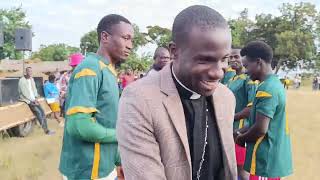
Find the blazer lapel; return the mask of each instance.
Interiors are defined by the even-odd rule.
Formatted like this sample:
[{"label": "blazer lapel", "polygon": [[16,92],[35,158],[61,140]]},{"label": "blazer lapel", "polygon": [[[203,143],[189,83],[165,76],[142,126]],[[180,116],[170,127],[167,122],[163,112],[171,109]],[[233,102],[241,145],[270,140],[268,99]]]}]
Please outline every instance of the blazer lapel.
[{"label": "blazer lapel", "polygon": [[167,95],[166,99],[163,102],[164,105],[173,124],[179,136],[185,150],[186,154],[190,166],[191,168],[191,160],[189,146],[186,127],[185,117],[181,100],[171,75],[171,65],[167,65],[161,72],[160,70],[161,82],[161,91]]},{"label": "blazer lapel", "polygon": [[219,93],[220,89],[219,86],[214,93],[212,97],[213,97],[213,102],[216,119],[217,124],[219,132],[220,138],[223,154],[223,158],[225,169],[225,175],[228,175],[230,171],[230,164],[231,160],[227,153],[228,149],[225,148],[228,148],[234,142],[232,138],[231,139],[229,138],[233,136],[225,133],[229,133],[228,128],[230,128],[226,126],[228,126],[226,116],[224,112],[225,112],[225,105],[224,107],[225,102],[224,101],[229,98],[227,98],[223,92]]}]

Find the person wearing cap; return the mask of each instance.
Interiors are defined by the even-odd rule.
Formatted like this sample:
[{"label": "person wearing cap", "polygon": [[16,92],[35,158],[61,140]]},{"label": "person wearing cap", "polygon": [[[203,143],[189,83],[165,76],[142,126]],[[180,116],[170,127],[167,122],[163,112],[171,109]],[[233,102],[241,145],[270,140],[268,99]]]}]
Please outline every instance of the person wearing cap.
[{"label": "person wearing cap", "polygon": [[80,53],[73,53],[75,54],[71,54],[69,58],[69,65],[71,66],[71,70],[66,72],[62,75],[57,83],[60,91],[60,95],[61,115],[64,116],[65,114],[65,110],[64,112],[65,107],[65,103],[66,95],[68,87],[69,80],[72,73],[78,64],[80,64],[84,58],[82,54]]}]

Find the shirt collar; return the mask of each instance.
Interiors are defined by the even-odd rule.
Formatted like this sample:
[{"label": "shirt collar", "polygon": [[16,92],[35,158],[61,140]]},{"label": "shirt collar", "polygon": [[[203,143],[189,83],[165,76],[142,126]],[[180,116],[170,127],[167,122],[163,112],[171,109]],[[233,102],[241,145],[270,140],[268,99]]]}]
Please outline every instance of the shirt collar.
[{"label": "shirt collar", "polygon": [[184,89],[192,94],[189,99],[198,99],[202,96],[201,95],[195,92],[188,88],[184,85],[179,80],[176,76],[173,70],[173,66],[171,66],[171,70],[174,78],[183,89],[184,87]]},{"label": "shirt collar", "polygon": [[108,59],[104,57],[99,55],[96,53],[89,52],[88,54],[87,52],[87,56],[93,56],[97,59],[102,60],[106,65],[110,64],[110,63]]}]

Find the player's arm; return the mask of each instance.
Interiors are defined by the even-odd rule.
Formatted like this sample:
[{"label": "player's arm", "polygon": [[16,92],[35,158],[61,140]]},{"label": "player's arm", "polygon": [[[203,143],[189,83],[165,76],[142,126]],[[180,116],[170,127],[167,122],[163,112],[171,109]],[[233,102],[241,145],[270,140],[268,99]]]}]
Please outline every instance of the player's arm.
[{"label": "player's arm", "polygon": [[236,139],[236,143],[240,145],[244,145],[245,142],[256,142],[257,139],[263,136],[267,133],[270,121],[274,115],[276,109],[277,103],[275,102],[277,102],[274,96],[272,96],[272,93],[264,91],[258,91],[256,94],[257,102],[255,106],[256,110],[255,119],[254,123],[244,134],[240,134]]},{"label": "player's arm", "polygon": [[89,114],[83,113],[77,113],[73,115],[71,115],[68,119],[68,121],[66,126],[67,130],[70,135],[82,140],[89,142],[110,143],[115,143],[117,142],[115,133],[115,129],[110,128],[106,128],[97,122],[91,117],[90,116],[90,112]]},{"label": "player's arm", "polygon": [[238,121],[239,120],[248,118],[250,115],[251,106],[249,107],[244,108],[242,111],[241,111],[235,114],[234,120]]},{"label": "player's arm", "polygon": [[245,142],[256,142],[259,138],[267,134],[270,118],[260,113],[257,113],[256,116],[256,120],[254,124],[248,129],[242,135],[241,131],[240,133],[237,137],[236,143],[240,145],[244,145]]}]

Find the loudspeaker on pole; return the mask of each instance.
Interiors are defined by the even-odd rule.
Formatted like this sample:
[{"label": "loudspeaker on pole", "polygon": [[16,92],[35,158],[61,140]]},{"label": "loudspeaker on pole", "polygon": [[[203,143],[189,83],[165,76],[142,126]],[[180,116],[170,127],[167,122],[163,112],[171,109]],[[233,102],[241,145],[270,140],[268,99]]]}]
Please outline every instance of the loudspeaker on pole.
[{"label": "loudspeaker on pole", "polygon": [[16,29],[15,36],[15,48],[16,50],[27,51],[32,51],[32,33],[31,29],[19,28],[20,29]]}]

